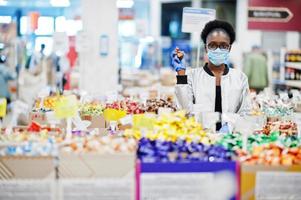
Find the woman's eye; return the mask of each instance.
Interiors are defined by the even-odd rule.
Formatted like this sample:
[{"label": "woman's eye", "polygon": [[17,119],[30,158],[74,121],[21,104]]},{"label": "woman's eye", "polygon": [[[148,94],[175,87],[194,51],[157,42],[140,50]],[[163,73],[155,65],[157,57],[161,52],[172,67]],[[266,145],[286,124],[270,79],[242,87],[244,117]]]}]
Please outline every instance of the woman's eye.
[{"label": "woman's eye", "polygon": [[217,47],[217,45],[215,44],[210,44],[208,45],[209,49],[216,49]]},{"label": "woman's eye", "polygon": [[222,49],[227,49],[225,50],[229,49],[229,45],[225,44],[223,44],[219,47]]}]

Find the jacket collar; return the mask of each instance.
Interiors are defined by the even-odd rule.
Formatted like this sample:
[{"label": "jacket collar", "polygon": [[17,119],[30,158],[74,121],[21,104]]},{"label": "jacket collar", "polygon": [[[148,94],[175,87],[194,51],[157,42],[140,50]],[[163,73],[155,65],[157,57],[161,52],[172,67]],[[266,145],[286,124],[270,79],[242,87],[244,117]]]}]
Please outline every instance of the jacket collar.
[{"label": "jacket collar", "polygon": [[[205,72],[211,76],[215,76],[214,75],[210,69],[209,70],[208,63],[206,63],[203,68],[204,68]],[[225,63],[225,68],[223,74],[223,75],[227,75],[229,72],[229,68]]]}]

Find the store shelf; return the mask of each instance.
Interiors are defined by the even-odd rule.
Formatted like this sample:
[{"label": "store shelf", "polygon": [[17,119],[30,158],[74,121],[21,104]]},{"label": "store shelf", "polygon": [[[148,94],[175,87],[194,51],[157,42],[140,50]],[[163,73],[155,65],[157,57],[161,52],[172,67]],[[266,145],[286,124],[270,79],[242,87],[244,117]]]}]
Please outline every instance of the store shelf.
[{"label": "store shelf", "polygon": [[289,80],[285,81],[285,85],[293,87],[296,87],[301,88],[301,81],[292,81],[294,80],[288,81]]},{"label": "store shelf", "polygon": [[280,85],[286,85],[288,86],[301,88],[301,81],[295,80],[285,80],[285,81],[274,79],[273,82],[273,84]]},{"label": "store shelf", "polygon": [[273,79],[273,84],[280,85],[285,85],[285,82],[282,80],[277,79]]},{"label": "store shelf", "polygon": [[297,69],[301,70],[301,62],[285,62],[285,67],[288,67]]}]

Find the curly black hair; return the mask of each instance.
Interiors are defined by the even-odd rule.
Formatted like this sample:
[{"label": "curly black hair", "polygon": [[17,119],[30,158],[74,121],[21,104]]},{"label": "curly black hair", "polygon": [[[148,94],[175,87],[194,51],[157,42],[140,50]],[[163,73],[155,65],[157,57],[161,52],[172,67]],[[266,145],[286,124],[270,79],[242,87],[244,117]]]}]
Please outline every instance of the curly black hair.
[{"label": "curly black hair", "polygon": [[221,29],[223,30],[229,35],[230,39],[230,43],[232,46],[232,44],[235,40],[235,32],[232,25],[229,23],[225,21],[218,20],[214,20],[207,23],[202,31],[201,36],[201,37],[205,45],[206,43],[207,37],[213,30],[217,29]]}]

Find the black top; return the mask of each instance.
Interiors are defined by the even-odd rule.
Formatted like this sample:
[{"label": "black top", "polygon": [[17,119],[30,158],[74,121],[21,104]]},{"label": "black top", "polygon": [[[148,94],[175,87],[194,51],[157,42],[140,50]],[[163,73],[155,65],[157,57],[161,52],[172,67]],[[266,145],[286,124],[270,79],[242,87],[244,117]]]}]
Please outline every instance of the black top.
[{"label": "black top", "polygon": [[[203,68],[204,68],[204,69],[210,76],[214,76],[214,75],[211,71],[208,66],[208,63],[206,63]],[[225,69],[224,70],[223,75],[227,75],[229,71],[229,69],[227,65],[225,65]]]},{"label": "black top", "polygon": [[[221,86],[216,86],[215,99],[215,112],[223,113],[222,112],[222,101]],[[214,75],[208,67],[208,66],[207,62],[204,67],[204,69],[209,75],[214,76]],[[217,131],[221,129],[222,125],[221,121],[220,123],[219,121],[216,125],[216,129]],[[225,75],[229,72],[229,68],[226,66],[224,71],[223,74],[224,75]]]},{"label": "black top", "polygon": [[[222,101],[221,90],[221,86],[216,86],[216,90],[215,105],[215,112],[223,113],[222,112]],[[222,125],[220,122],[216,124],[216,130],[221,130],[219,129],[223,126]]]},{"label": "black top", "polygon": [[215,105],[215,112],[219,112],[222,113],[222,101],[221,90],[221,86],[216,86],[216,90]]}]

